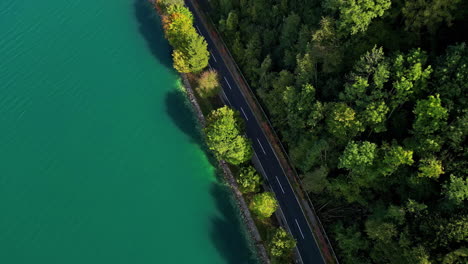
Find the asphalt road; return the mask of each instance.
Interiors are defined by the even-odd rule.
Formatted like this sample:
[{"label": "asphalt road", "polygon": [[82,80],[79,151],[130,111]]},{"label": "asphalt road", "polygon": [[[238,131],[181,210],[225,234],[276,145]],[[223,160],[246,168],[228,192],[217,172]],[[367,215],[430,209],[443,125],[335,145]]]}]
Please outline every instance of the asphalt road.
[{"label": "asphalt road", "polygon": [[240,90],[223,61],[207,30],[194,10],[191,1],[186,1],[187,5],[194,14],[194,23],[197,30],[207,40],[210,53],[210,66],[218,72],[223,89],[222,93],[226,103],[231,107],[239,111],[244,119],[246,124],[246,134],[251,139],[255,153],[263,169],[264,178],[270,186],[275,194],[290,230],[292,234],[297,241],[297,247],[301,260],[307,264],[311,263],[315,264],[324,263],[316,242],[303,212],[288,180],[270,144],[253,114]]}]

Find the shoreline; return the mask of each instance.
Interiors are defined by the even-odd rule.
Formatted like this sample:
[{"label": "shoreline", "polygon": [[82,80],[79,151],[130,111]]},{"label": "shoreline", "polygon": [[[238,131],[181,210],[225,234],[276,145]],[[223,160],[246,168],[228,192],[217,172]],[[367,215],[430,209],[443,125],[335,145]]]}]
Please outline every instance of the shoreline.
[{"label": "shoreline", "polygon": [[[257,260],[264,264],[270,264],[271,262],[268,257],[268,255],[262,239],[253,219],[247,204],[242,194],[238,188],[236,181],[232,172],[226,162],[219,159],[217,169],[223,172],[224,180],[230,188],[235,198],[237,206],[241,215],[241,217],[245,226],[245,230],[247,231],[250,244],[253,244],[256,251]],[[201,128],[205,127],[206,121],[203,113],[186,74],[182,73],[178,73],[182,81],[185,93],[199,124]],[[161,11],[157,5],[155,0],[148,0],[153,6],[157,15],[162,19]]]}]

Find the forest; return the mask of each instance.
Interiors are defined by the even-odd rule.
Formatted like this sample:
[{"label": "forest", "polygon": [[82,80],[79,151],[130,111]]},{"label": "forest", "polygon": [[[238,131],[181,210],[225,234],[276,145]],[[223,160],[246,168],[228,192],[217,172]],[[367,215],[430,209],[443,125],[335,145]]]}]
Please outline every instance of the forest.
[{"label": "forest", "polygon": [[468,151],[466,151],[468,126],[468,49],[465,43],[468,38],[468,0],[210,0],[210,14],[251,87],[259,98],[288,152],[316,208],[341,263],[393,263],[397,264],[468,263]]}]

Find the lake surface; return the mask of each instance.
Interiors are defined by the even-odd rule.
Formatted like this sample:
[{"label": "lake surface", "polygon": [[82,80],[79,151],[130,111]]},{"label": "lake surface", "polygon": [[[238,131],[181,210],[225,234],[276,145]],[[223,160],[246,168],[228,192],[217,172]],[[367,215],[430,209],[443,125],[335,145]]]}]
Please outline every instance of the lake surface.
[{"label": "lake surface", "polygon": [[177,90],[177,75],[171,67],[170,49],[163,37],[159,22],[145,0],[50,0],[46,1],[0,0],[0,264],[37,264],[196,263],[255,263],[236,210],[225,187],[218,182],[215,170],[204,152],[190,111],[183,96]]}]

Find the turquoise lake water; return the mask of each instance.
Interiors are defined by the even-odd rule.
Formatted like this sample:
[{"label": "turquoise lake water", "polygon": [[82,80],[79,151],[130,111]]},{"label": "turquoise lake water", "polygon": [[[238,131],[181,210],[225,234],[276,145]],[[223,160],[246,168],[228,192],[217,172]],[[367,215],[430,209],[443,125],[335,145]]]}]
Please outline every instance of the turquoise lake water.
[{"label": "turquoise lake water", "polygon": [[170,49],[162,34],[159,22],[145,0],[50,0],[46,1],[2,0],[0,4],[0,264],[79,264],[130,263],[135,264],[158,263],[255,263],[236,210],[225,187],[218,182],[215,171],[201,145],[192,115],[181,93],[177,92],[177,75],[171,67]]}]

